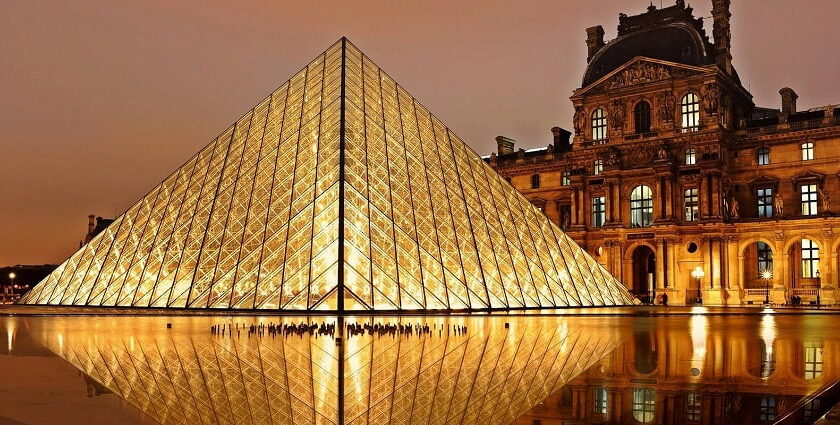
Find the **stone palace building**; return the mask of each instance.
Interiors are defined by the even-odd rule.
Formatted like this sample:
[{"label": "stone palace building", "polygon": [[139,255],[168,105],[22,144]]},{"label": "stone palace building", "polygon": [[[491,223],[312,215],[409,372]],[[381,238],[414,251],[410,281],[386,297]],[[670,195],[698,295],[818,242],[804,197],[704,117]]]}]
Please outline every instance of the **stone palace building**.
[{"label": "stone palace building", "polygon": [[677,0],[675,5],[659,9],[651,5],[646,12],[635,16],[620,15],[617,38],[607,42],[601,25],[587,29],[588,64],[580,86],[570,98],[574,106],[574,134],[555,126],[553,143],[541,149],[515,149],[515,140],[497,136],[498,151],[483,158],[633,291],[642,301],[661,302],[665,293],[670,304],[738,305],[771,302],[833,303],[838,299],[838,252],[840,248],[840,205],[831,202],[840,198],[840,108],[836,105],[797,110],[797,94],[790,88],[780,89],[781,108],[758,107],[733,67],[730,43],[730,0],[712,0],[712,38],[684,0]]}]

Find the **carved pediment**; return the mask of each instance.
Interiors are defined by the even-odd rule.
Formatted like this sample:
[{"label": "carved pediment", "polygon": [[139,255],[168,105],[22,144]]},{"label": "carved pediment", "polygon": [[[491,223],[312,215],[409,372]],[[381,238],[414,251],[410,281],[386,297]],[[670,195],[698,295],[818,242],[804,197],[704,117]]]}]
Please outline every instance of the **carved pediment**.
[{"label": "carved pediment", "polygon": [[814,171],[810,170],[806,170],[798,174],[791,178],[792,182],[797,185],[808,181],[814,182],[815,181],[821,185],[825,178],[825,175],[821,173]]},{"label": "carved pediment", "polygon": [[778,186],[779,179],[775,177],[771,176],[762,175],[750,181],[747,185],[751,188],[762,187],[774,187],[774,188]]},{"label": "carved pediment", "polygon": [[641,57],[637,57],[587,87],[580,90],[576,95],[581,95],[589,91],[612,90],[657,82],[672,79],[679,79],[702,74],[709,71],[703,68]]}]

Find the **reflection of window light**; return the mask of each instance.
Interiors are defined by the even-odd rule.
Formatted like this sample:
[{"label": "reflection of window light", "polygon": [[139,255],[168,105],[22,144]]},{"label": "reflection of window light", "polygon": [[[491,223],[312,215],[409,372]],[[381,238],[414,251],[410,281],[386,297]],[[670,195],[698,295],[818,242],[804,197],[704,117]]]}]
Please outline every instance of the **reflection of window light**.
[{"label": "reflection of window light", "polygon": [[687,394],[686,415],[686,419],[689,421],[701,421],[701,394],[698,392],[691,392]]},{"label": "reflection of window light", "polygon": [[607,390],[603,387],[599,387],[594,389],[594,413],[599,414],[607,414]]},{"label": "reflection of window light", "polygon": [[771,421],[775,420],[776,416],[776,401],[775,397],[762,397],[760,403],[760,420],[765,421]]},{"label": "reflection of window light", "polygon": [[805,347],[805,356],[804,379],[814,379],[822,375],[823,365],[823,349],[820,347]]},{"label": "reflection of window light", "polygon": [[815,398],[810,401],[804,406],[804,419],[809,423],[815,420],[820,413],[820,409],[821,405],[819,398]]}]

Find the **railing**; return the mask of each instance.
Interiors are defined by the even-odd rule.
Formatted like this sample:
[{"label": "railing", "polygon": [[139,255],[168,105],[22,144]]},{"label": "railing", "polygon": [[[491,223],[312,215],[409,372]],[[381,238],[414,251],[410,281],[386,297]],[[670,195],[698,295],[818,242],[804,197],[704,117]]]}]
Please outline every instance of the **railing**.
[{"label": "railing", "polygon": [[791,291],[791,295],[802,296],[812,296],[816,297],[818,294],[819,289],[817,288],[792,288]]},{"label": "railing", "polygon": [[745,293],[745,295],[749,297],[752,296],[760,296],[764,297],[768,292],[768,289],[764,288],[746,288],[748,289],[744,289]]}]

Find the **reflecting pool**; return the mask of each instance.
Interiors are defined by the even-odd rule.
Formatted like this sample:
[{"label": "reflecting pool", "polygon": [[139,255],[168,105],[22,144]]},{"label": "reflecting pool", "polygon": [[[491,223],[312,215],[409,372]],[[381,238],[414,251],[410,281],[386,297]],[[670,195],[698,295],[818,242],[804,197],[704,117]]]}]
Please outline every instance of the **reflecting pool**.
[{"label": "reflecting pool", "polygon": [[0,424],[344,424],[514,424],[530,425],[608,423],[772,423],[795,410],[797,423],[810,423],[828,408],[817,399],[803,404],[807,397],[840,380],[840,333],[834,315],[712,314],[643,316],[627,315],[553,315],[385,317],[133,316],[0,316]]}]

